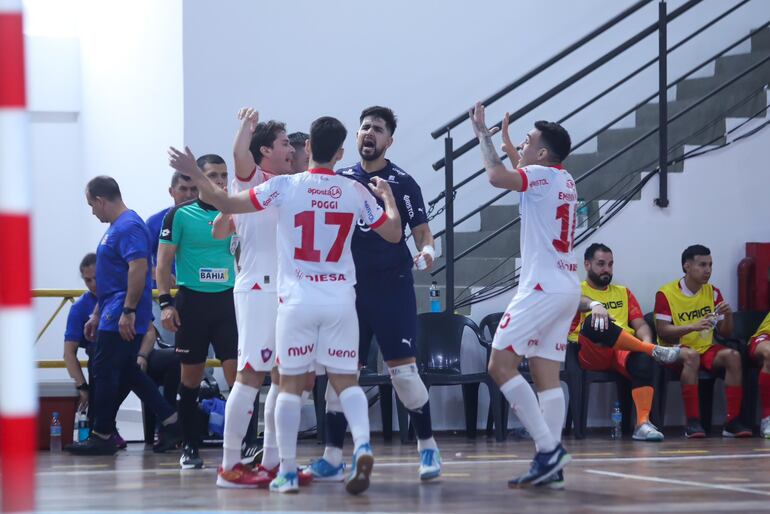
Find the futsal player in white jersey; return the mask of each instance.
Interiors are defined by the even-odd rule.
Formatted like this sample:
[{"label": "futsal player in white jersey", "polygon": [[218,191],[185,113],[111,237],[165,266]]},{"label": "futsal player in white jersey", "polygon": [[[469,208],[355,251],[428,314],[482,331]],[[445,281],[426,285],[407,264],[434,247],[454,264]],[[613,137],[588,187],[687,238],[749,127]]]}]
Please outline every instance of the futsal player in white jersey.
[{"label": "futsal player in white jersey", "polygon": [[[496,187],[520,192],[521,234],[521,270],[517,292],[502,317],[495,336],[489,366],[489,372],[534,440],[537,452],[528,472],[510,481],[508,486],[514,488],[535,485],[560,479],[558,474],[571,458],[560,442],[565,415],[565,402],[559,379],[560,364],[564,361],[570,324],[580,301],[581,293],[573,247],[577,194],[573,178],[561,165],[572,147],[567,130],[556,123],[539,121],[527,135],[518,152],[508,137],[507,114],[503,125],[504,148],[515,170],[509,171],[502,163],[491,141],[492,132],[486,127],[483,104],[478,103],[469,114],[480,145],[489,182]],[[518,366],[524,357],[528,358],[531,372],[538,392],[537,397],[528,383],[518,372]]]},{"label": "futsal player in white jersey", "polygon": [[[243,488],[266,487],[278,472],[279,459],[274,418],[275,403],[279,392],[279,377],[275,365],[275,323],[277,312],[277,260],[276,237],[277,212],[263,214],[219,215],[213,225],[214,238],[225,238],[236,232],[240,241],[239,268],[235,281],[234,295],[238,332],[238,347],[237,378],[226,405],[222,464],[217,477],[217,486],[228,488]],[[241,108],[238,113],[240,124],[234,143],[235,176],[228,189],[235,193],[246,191],[278,175],[292,173],[292,160],[294,149],[289,140],[283,123],[274,121],[259,123],[258,112],[251,108]],[[254,471],[241,464],[241,441],[256,418],[253,414],[256,397],[267,372],[272,374],[272,383],[265,402],[265,423],[263,453],[260,465]],[[299,480],[304,484],[311,475],[302,475]]]},{"label": "futsal player in white jersey", "polygon": [[202,198],[226,213],[242,213],[275,209],[278,213],[278,291],[279,303],[276,330],[277,361],[281,377],[281,391],[277,399],[275,415],[281,461],[279,475],[269,484],[272,492],[294,492],[298,490],[296,444],[300,412],[300,397],[304,384],[306,371],[313,365],[319,371],[325,370],[339,398],[350,427],[356,449],[346,488],[349,493],[357,494],[367,489],[374,460],[369,442],[368,402],[357,382],[358,323],[355,312],[355,269],[350,248],[353,225],[361,218],[386,240],[397,243],[402,235],[398,210],[387,182],[376,177],[368,188],[384,201],[384,211],[363,185],[334,174],[333,167],[342,158],[346,130],[338,120],[323,116],[312,123],[308,144],[311,169],[305,173],[278,176],[249,190],[229,196],[224,192],[218,193],[198,168],[191,152],[169,149],[171,166],[190,177],[199,188]]}]

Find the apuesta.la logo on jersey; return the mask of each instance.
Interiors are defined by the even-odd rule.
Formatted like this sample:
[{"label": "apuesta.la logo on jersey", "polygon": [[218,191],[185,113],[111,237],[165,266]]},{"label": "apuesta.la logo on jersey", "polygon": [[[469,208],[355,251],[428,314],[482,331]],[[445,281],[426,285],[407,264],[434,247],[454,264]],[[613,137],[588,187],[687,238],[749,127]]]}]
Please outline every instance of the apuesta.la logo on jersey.
[{"label": "apuesta.la logo on jersey", "polygon": [[342,189],[338,186],[332,186],[327,189],[308,188],[307,192],[311,195],[315,195],[328,196],[334,199],[340,198],[342,194]]}]

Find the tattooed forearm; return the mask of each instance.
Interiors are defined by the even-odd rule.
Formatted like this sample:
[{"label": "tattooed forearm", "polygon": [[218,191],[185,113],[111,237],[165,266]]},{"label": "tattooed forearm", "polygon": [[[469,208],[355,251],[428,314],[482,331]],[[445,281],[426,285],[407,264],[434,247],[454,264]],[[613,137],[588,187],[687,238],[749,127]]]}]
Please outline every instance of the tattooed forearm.
[{"label": "tattooed forearm", "polygon": [[479,137],[480,148],[482,153],[484,165],[487,170],[490,170],[498,166],[502,166],[502,163],[491,140],[491,137],[488,133]]}]

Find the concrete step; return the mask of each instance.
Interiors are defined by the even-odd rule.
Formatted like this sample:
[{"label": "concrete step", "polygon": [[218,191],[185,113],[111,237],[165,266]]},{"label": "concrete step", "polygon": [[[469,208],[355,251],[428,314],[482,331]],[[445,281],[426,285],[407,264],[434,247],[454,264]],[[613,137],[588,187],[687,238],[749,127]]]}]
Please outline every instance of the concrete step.
[{"label": "concrete step", "polygon": [[514,219],[519,215],[518,205],[492,205],[481,211],[481,222],[480,229],[483,231],[493,231]]},{"label": "concrete step", "polygon": [[[515,259],[500,257],[489,258],[469,257],[464,257],[455,262],[455,285],[463,287],[473,285],[481,287],[492,284],[508,276],[514,271]],[[445,272],[443,271],[432,278],[431,273],[414,272],[415,283],[419,285],[429,285],[434,280],[441,284],[445,284]],[[441,266],[445,262],[443,258],[438,258],[435,267]]]},{"label": "concrete step", "polygon": [[[517,223],[469,254],[468,257],[476,257],[480,258],[505,256],[518,252],[519,246],[520,223]],[[463,232],[456,232],[454,238],[456,255],[484,239],[492,234],[495,230],[481,230],[483,231]],[[442,239],[442,248],[444,248],[445,243]]]},{"label": "concrete step", "polygon": [[766,50],[770,50],[770,28],[765,28],[754,35],[751,39],[751,45],[752,53],[758,51]]},{"label": "concrete step", "polygon": [[[722,114],[729,105],[722,104],[718,97],[714,97],[683,115],[668,125],[668,137],[669,145],[680,143],[694,145],[707,144],[715,138],[719,138],[714,144],[722,143],[725,130],[724,118]],[[658,104],[649,104],[637,109],[637,119],[638,127],[646,131],[658,126]],[[693,99],[669,102],[669,118],[692,105]],[[658,147],[657,141],[658,134],[656,133],[652,136],[654,140],[653,144],[655,155]],[[736,109],[732,111],[737,113],[744,109]],[[706,124],[711,124],[707,129]]]},{"label": "concrete step", "polygon": [[[712,99],[716,99],[716,105],[720,107],[716,112],[732,105],[746,96],[752,91],[770,82],[770,60],[754,71],[727,86],[724,90],[715,95]],[[727,74],[718,74],[712,77],[693,78],[682,81],[677,86],[676,100],[698,99],[726,83],[736,76],[740,70],[735,70],[735,72]],[[740,67],[735,60],[726,58],[725,68]],[[735,116],[741,116],[751,114],[739,112]],[[699,109],[703,109],[707,104],[700,104]],[[759,59],[748,58],[755,62]]]}]

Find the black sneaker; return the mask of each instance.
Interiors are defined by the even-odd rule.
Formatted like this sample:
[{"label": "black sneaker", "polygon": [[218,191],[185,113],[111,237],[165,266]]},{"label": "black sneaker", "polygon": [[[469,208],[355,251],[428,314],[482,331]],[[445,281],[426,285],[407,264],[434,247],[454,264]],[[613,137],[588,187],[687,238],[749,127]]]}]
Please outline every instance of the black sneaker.
[{"label": "black sneaker", "polygon": [[75,455],[114,455],[118,450],[118,448],[111,439],[104,439],[92,433],[85,441],[73,443],[65,448],[65,450]]},{"label": "black sneaker", "polygon": [[198,449],[190,445],[185,445],[182,455],[179,462],[181,469],[199,469],[203,468],[203,459],[199,456]]},{"label": "black sneaker", "polygon": [[564,470],[562,469],[557,472],[544,480],[534,485],[537,488],[556,490],[564,490],[565,488]]},{"label": "black sneaker", "polygon": [[556,448],[550,452],[537,452],[532,462],[530,469],[527,473],[509,481],[508,488],[521,488],[539,484],[558,472],[571,460],[571,456],[559,443]]},{"label": "black sneaker", "polygon": [[183,440],[183,436],[180,424],[177,422],[161,428],[158,435],[158,441],[153,446],[153,453],[163,453],[169,450],[177,448]]},{"label": "black sneaker", "polygon": [[241,463],[248,466],[255,466],[261,463],[262,456],[263,450],[261,445],[257,443],[242,443],[241,452]]},{"label": "black sneaker", "polygon": [[687,420],[685,428],[685,434],[684,434],[686,438],[705,438],[706,434],[699,420],[694,418]]},{"label": "black sneaker", "polygon": [[747,438],[752,436],[752,430],[742,424],[737,417],[723,427],[722,436],[732,438]]}]

